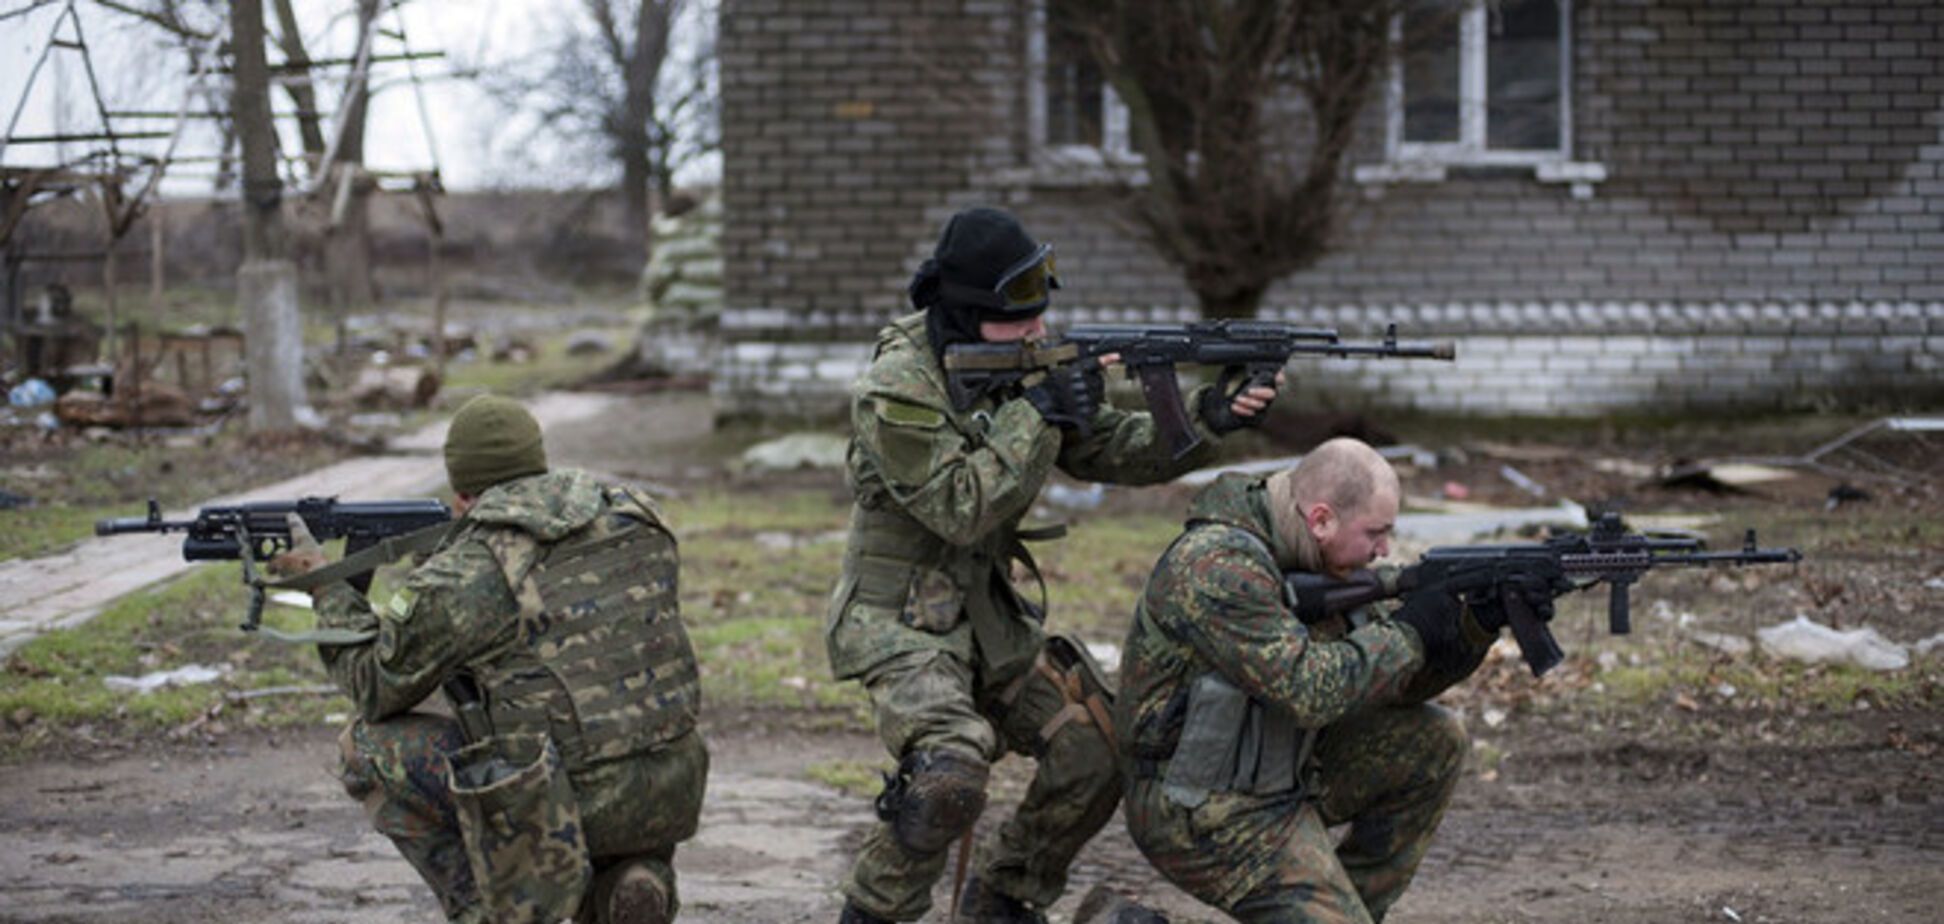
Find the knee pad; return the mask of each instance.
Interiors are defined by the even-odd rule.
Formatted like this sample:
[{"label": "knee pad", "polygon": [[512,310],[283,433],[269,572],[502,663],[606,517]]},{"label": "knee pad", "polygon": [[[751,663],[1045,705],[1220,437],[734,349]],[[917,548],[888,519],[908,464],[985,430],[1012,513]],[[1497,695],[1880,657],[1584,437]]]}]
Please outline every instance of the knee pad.
[{"label": "knee pad", "polygon": [[886,774],[885,787],[875,802],[878,817],[890,825],[895,839],[902,848],[917,854],[937,854],[972,827],[985,806],[989,767],[984,761],[950,751],[920,751],[906,755],[895,774]]}]

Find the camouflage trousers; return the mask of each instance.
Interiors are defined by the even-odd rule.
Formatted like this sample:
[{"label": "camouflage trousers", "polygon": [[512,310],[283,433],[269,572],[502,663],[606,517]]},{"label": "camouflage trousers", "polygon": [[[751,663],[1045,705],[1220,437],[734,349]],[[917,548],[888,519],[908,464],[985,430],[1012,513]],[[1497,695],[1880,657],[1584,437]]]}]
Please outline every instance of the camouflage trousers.
[{"label": "camouflage trousers", "polygon": [[[894,757],[925,750],[948,750],[993,761],[1008,751],[1037,758],[1035,774],[1016,811],[976,853],[978,875],[993,890],[1044,907],[1064,891],[1068,868],[1079,851],[1113,816],[1121,796],[1121,781],[1109,739],[1092,720],[1064,721],[1057,717],[1069,706],[1069,695],[1036,669],[1019,684],[986,684],[974,667],[953,654],[917,651],[894,659],[865,677],[882,742]],[[914,856],[897,843],[888,824],[879,823],[866,838],[844,890],[846,898],[867,912],[894,921],[915,921],[930,909],[932,889],[946,868],[949,851]]]},{"label": "camouflage trousers", "polygon": [[[355,720],[340,737],[340,778],[348,794],[362,802],[375,830],[389,838],[434,892],[449,920],[487,921],[463,843],[457,809],[449,783],[447,756],[466,744],[459,725],[448,717],[412,713],[375,723]],[[674,910],[675,878],[672,862],[676,844],[693,835],[699,818],[709,757],[700,734],[690,734],[646,755],[593,765],[571,776],[595,873],[589,895],[600,896],[629,865],[642,865],[666,886]],[[596,901],[587,903],[577,921],[595,922]]]},{"label": "camouflage trousers", "polygon": [[[1326,728],[1316,743],[1317,796],[1276,804],[1276,818],[1236,819],[1239,827],[1276,839],[1272,844],[1229,844],[1207,837],[1177,840],[1137,831],[1136,838],[1163,872],[1186,865],[1258,869],[1254,884],[1238,899],[1223,900],[1206,883],[1170,875],[1178,885],[1247,924],[1367,924],[1380,921],[1409,884],[1453,795],[1468,745],[1466,732],[1453,714],[1434,704],[1369,709],[1353,714]],[[1156,842],[1193,845],[1202,855],[1194,858],[1158,855],[1149,846]],[[1130,823],[1139,814],[1133,803],[1156,798],[1159,786],[1143,781],[1130,795]],[[1348,822],[1350,830],[1340,843],[1333,843],[1329,828]]]}]

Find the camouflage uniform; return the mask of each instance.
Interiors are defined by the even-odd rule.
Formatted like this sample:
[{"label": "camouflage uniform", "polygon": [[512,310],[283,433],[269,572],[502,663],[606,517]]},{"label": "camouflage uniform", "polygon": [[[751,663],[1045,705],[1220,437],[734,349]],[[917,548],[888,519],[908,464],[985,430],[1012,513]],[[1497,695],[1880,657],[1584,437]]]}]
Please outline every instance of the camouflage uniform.
[{"label": "camouflage uniform", "polygon": [[[981,851],[978,876],[997,892],[1044,908],[1061,894],[1072,858],[1113,814],[1121,789],[1105,725],[1109,695],[1080,645],[1045,635],[1042,610],[1016,591],[1007,577],[1015,560],[1032,567],[1018,525],[1055,465],[1079,479],[1139,484],[1170,479],[1207,461],[1208,448],[1174,461],[1150,416],[1102,407],[1084,438],[1046,424],[1028,400],[983,398],[965,411],[954,410],[921,313],[903,317],[880,333],[874,362],[854,386],[848,475],[855,499],[843,572],[831,603],[825,644],[837,679],[861,679],[871,696],[881,740],[895,757],[936,750],[967,756],[981,766],[1009,751],[1038,757],[1036,776],[1017,812]],[[880,824],[866,840],[844,891],[854,905],[882,919],[915,920],[929,908],[931,888],[945,869],[947,850],[916,854],[899,843],[890,824]]]},{"label": "camouflage uniform", "polygon": [[[341,736],[341,779],[437,894],[448,917],[458,920],[546,919],[551,913],[506,911],[506,899],[573,912],[590,885],[597,894],[626,860],[644,862],[666,887],[673,912],[673,848],[696,831],[709,758],[696,726],[696,664],[675,608],[676,547],[651,499],[634,489],[605,487],[581,472],[563,471],[505,481],[484,491],[451,533],[386,606],[377,610],[343,582],[319,589],[316,605],[319,627],[377,631],[377,639],[363,645],[318,647],[330,673],[355,704],[359,716]],[[502,830],[494,814],[521,791],[509,774],[528,763],[565,770],[542,777],[548,818],[543,831]],[[456,677],[471,678],[480,708],[462,708],[471,736],[452,718],[409,711]],[[484,782],[482,799],[455,798],[455,787]],[[473,873],[490,869],[497,891],[488,896]]]},{"label": "camouflage uniform", "polygon": [[[1361,922],[1379,920],[1407,885],[1450,798],[1465,751],[1466,737],[1455,716],[1423,701],[1457,678],[1424,677],[1422,645],[1415,631],[1370,609],[1306,628],[1282,595],[1279,562],[1315,561],[1314,550],[1284,550],[1273,528],[1263,482],[1232,474],[1217,480],[1194,500],[1186,530],[1160,559],[1142,595],[1125,646],[1117,724],[1120,753],[1129,773],[1126,821],[1137,846],[1172,883],[1244,922]],[[1349,837],[1334,848],[1327,827],[1350,822]],[[1482,654],[1483,638],[1465,639]]]}]

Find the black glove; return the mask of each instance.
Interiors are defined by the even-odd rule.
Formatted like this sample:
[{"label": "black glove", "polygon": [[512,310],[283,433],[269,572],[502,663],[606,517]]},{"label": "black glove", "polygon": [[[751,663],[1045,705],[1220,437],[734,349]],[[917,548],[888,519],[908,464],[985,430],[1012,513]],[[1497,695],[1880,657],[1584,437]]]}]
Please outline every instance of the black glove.
[{"label": "black glove", "polygon": [[1225,368],[1215,384],[1203,391],[1200,398],[1199,413],[1207,427],[1217,435],[1225,435],[1240,429],[1259,426],[1268,413],[1268,405],[1252,416],[1237,415],[1233,409],[1233,402],[1242,392],[1256,383],[1244,366],[1230,365]]},{"label": "black glove", "polygon": [[1529,562],[1520,562],[1516,571],[1504,577],[1494,586],[1477,595],[1472,601],[1472,614],[1480,629],[1495,634],[1508,623],[1507,596],[1515,597],[1523,602],[1541,623],[1550,623],[1555,614],[1553,602],[1556,597],[1577,589],[1577,585],[1565,576],[1556,559],[1542,559]]},{"label": "black glove", "polygon": [[1091,419],[1100,408],[1104,395],[1104,381],[1098,368],[1084,369],[1079,365],[1069,364],[1050,369],[1039,383],[1025,389],[1023,397],[1036,408],[1045,421],[1064,430],[1075,431],[1084,437],[1088,432]]},{"label": "black glove", "polygon": [[1460,600],[1443,587],[1429,587],[1415,592],[1405,599],[1403,606],[1393,614],[1392,619],[1414,628],[1423,645],[1426,667],[1435,671],[1453,669],[1469,655],[1461,633],[1459,622],[1464,608]]}]

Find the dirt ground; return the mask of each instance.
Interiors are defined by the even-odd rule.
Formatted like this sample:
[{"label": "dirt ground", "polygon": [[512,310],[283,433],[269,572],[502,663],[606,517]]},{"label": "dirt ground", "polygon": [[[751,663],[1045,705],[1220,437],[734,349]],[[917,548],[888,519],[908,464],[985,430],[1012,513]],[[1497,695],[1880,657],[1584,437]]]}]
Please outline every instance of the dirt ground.
[{"label": "dirt ground", "polygon": [[[1514,684],[1509,661],[1453,699],[1476,735],[1474,759],[1414,887],[1389,917],[1393,922],[1820,922],[1935,921],[1944,887],[1944,715],[1933,707],[1878,706],[1867,688],[1837,707],[1796,704],[1781,694],[1662,697],[1600,711],[1574,707],[1586,694],[1568,678],[1548,688]],[[215,919],[308,922],[429,922],[439,919],[432,897],[332,781],[333,731],[232,732],[214,744],[107,741],[0,768],[0,922],[197,922]],[[1490,501],[1518,498],[1497,471],[1505,463],[1573,497],[1617,497],[1631,509],[1720,512],[1722,536],[1746,520],[1783,531],[1764,540],[1787,543],[1814,527],[1826,559],[1812,569],[1720,587],[1704,574],[1673,581],[1667,598],[1720,630],[1745,631],[1800,611],[1832,624],[1869,624],[1906,643],[1944,630],[1944,593],[1922,583],[1944,574],[1936,495],[1871,484],[1874,501],[1824,510],[1835,477],[1754,496],[1642,486],[1636,475],[1591,474],[1559,458],[1502,459],[1475,447],[1432,471],[1407,473],[1410,493],[1430,493],[1459,480]],[[840,903],[834,889],[870,820],[868,800],[812,781],[805,768],[830,761],[878,762],[881,749],[867,734],[811,730],[801,714],[755,710],[710,716],[713,771],[701,834],[678,854],[685,921],[733,924],[835,920]],[[696,479],[723,477],[706,465],[693,397],[643,398],[634,418],[573,427],[552,438],[559,462],[589,466],[679,491]],[[1218,918],[1152,875],[1116,819],[1083,855],[1053,919],[1068,922],[1081,895],[1097,884],[1143,899],[1188,922]],[[1005,816],[1030,767],[1012,758],[1002,764],[985,830]],[[1647,465],[1670,461],[1667,447],[1627,442],[1580,447]],[[1126,494],[1133,505],[1180,504],[1180,492]],[[668,451],[642,451],[643,431]]]}]

